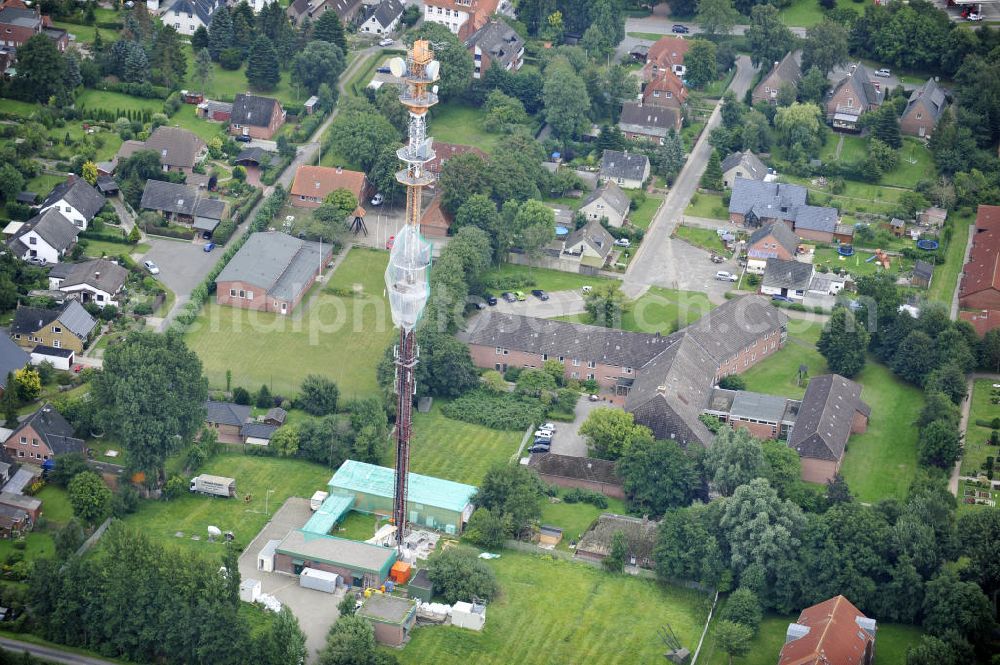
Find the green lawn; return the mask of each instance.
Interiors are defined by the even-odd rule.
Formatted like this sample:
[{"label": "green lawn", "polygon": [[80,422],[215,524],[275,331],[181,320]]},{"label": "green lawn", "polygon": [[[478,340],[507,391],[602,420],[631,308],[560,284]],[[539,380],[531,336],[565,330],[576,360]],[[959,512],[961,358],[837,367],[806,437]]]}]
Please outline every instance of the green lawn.
[{"label": "green lawn", "polygon": [[[98,30],[95,26],[88,26],[58,21],[53,21],[54,26],[68,31],[71,35],[75,35],[77,44],[85,43],[89,44],[94,41],[95,35]],[[118,36],[117,32],[107,29],[100,29],[101,36],[105,44],[110,44],[114,42]]]},{"label": "green lawn", "polygon": [[809,191],[809,203],[813,205],[829,205],[838,207],[842,213],[872,212],[876,213],[891,214],[895,211],[900,197],[906,190],[900,188],[888,187],[876,184],[845,180],[845,190],[840,194],[834,195],[827,190],[819,188],[812,183],[810,179],[784,175],[781,180],[806,187]]},{"label": "green lawn", "polygon": [[58,526],[62,526],[69,522],[73,515],[72,507],[70,505],[67,493],[63,488],[50,484],[41,489],[35,497],[39,499],[43,502],[42,508],[44,517],[51,525]]},{"label": "green lawn", "polygon": [[[55,552],[55,545],[52,537],[46,533],[37,532],[33,532],[26,535],[26,547],[23,551],[25,559],[29,561],[44,558],[50,558],[54,556]],[[14,545],[14,541],[9,539],[2,539],[0,542],[0,562],[6,561],[7,557],[15,550]]]},{"label": "green lawn", "polygon": [[721,98],[726,90],[729,86],[736,73],[736,68],[732,67],[729,71],[724,73],[724,76],[709,83],[700,90],[707,98],[716,99]]},{"label": "green lawn", "polygon": [[114,92],[91,89],[86,89],[77,96],[75,104],[78,109],[100,109],[125,111],[130,110],[147,110],[154,113],[163,111],[164,101],[159,99],[146,99]]},{"label": "green lawn", "polygon": [[[254,538],[268,519],[264,509],[273,514],[289,496],[310,497],[317,489],[324,489],[332,473],[326,468],[310,462],[295,459],[249,456],[236,453],[217,455],[198,472],[235,478],[238,496],[230,499],[189,494],[170,500],[145,500],[137,512],[124,520],[158,541],[179,544],[209,552],[221,552],[222,543],[207,543],[207,527],[211,525],[234,533],[238,543],[247,544]],[[183,532],[183,537],[174,536],[178,532]],[[197,542],[192,536],[201,537]]]},{"label": "green lawn", "polygon": [[135,253],[144,254],[150,250],[151,246],[145,243],[138,243],[134,245],[123,244],[90,239],[85,239],[87,243],[85,253],[88,256],[97,257],[106,256],[113,257],[122,255]]},{"label": "green lawn", "polygon": [[40,108],[38,105],[22,101],[4,98],[0,100],[0,113],[4,113],[27,118]]},{"label": "green lawn", "polygon": [[697,199],[691,202],[685,211],[685,215],[722,220],[729,220],[728,207],[723,203],[722,196],[718,194],[706,194],[700,192],[696,194]]},{"label": "green lawn", "polygon": [[[700,292],[675,290],[655,286],[631,303],[629,310],[622,316],[621,329],[638,332],[669,334],[696,321],[714,307],[705,294]],[[590,323],[589,315],[585,314],[557,317],[561,320],[583,323]]]},{"label": "green lawn", "polygon": [[64,182],[66,178],[62,176],[47,174],[41,174],[26,182],[25,190],[38,194],[40,201],[56,186]]},{"label": "green lawn", "polygon": [[[630,212],[629,216],[629,220],[632,225],[639,228],[647,229],[651,223],[654,216],[662,202],[663,197],[659,195],[647,195],[645,201],[636,209]],[[576,204],[579,205],[579,200]]]},{"label": "green lawn", "polygon": [[843,138],[843,145],[839,159],[840,162],[851,163],[861,161],[867,157],[867,140],[860,136],[828,132],[825,143],[819,154],[819,158],[825,163],[837,162],[836,151],[839,141]]},{"label": "green lawn", "polygon": [[245,73],[245,64],[238,70],[225,70],[218,63],[214,64],[212,79],[204,87],[194,80],[194,69],[195,57],[190,46],[185,43],[184,48],[189,62],[188,77],[184,86],[191,90],[198,90],[204,92],[207,98],[219,101],[233,101],[236,94],[251,91],[258,92],[262,95],[278,99],[287,107],[301,104],[310,96],[307,91],[292,83],[290,79],[290,72],[286,70],[281,71],[281,78],[277,87],[270,91],[255,91],[248,83]]},{"label": "green lawn", "polygon": [[[507,462],[518,449],[524,432],[497,430],[450,419],[441,414],[441,400],[435,400],[430,413],[413,413],[413,439],[411,445],[411,471],[463,483],[477,485],[487,470],[495,464]],[[394,461],[387,451],[385,465],[394,467]]]},{"label": "green lawn", "polygon": [[665,35],[659,33],[639,32],[628,32],[627,35],[634,38],[639,39],[647,40],[655,42]]},{"label": "green lawn", "polygon": [[934,274],[931,285],[927,293],[928,298],[946,303],[950,306],[958,283],[959,275],[963,266],[968,239],[969,227],[975,220],[972,214],[961,216],[953,212],[946,223],[952,228],[952,235],[945,252],[945,264],[935,266]]},{"label": "green lawn", "polygon": [[608,278],[584,275],[556,270],[506,264],[487,272],[483,278],[487,280],[515,276],[529,276],[533,283],[529,286],[524,286],[508,290],[521,290],[526,292],[532,289],[540,289],[548,291],[577,290],[586,285],[592,286],[609,282]]},{"label": "green lawn", "polygon": [[[986,420],[991,421],[995,418],[1000,417],[1000,406],[991,402],[992,396],[992,385],[996,382],[988,379],[979,379],[974,382],[974,387],[968,425],[965,438],[962,462],[962,475],[975,476],[983,472],[982,466],[988,456],[1000,457],[997,446],[989,445],[989,439],[991,428],[977,425],[976,420]],[[1000,464],[996,469],[1000,472]]]},{"label": "green lawn", "polygon": [[[608,498],[608,508],[602,509],[586,503],[574,503],[556,502],[546,499],[542,509],[540,524],[561,527],[563,531],[563,537],[556,549],[569,551],[571,542],[579,539],[602,513],[627,514],[624,502],[617,499]],[[559,497],[565,495],[565,490],[560,490]]]},{"label": "green lawn", "polygon": [[674,236],[683,240],[696,247],[698,247],[710,252],[728,253],[716,230],[682,225],[675,227]]},{"label": "green lawn", "polygon": [[504,134],[487,132],[483,127],[485,112],[482,108],[478,108],[456,102],[450,102],[438,106],[433,109],[430,116],[428,134],[437,140],[442,142],[475,146],[488,153],[492,152],[503,139]]},{"label": "green lawn", "polygon": [[[831,269],[841,268],[845,269],[852,275],[856,277],[873,274],[885,270],[876,260],[868,261],[875,253],[858,250],[850,257],[843,257],[838,254],[836,249],[832,247],[819,247],[815,250],[814,261],[815,266],[823,265]],[[895,275],[912,270],[913,262],[901,256],[891,256],[889,272]]]},{"label": "green lawn", "polygon": [[376,528],[376,519],[375,515],[358,512],[354,511],[350,511],[338,526],[334,527],[331,533],[339,537],[353,540],[362,541],[369,539],[374,535]]},{"label": "green lawn", "polygon": [[349,288],[361,285],[361,296],[343,298],[314,288],[290,316],[257,312],[208,303],[186,336],[188,345],[197,352],[203,363],[210,385],[223,387],[227,368],[233,370],[233,384],[256,388],[267,382],[274,393],[293,395],[304,377],[311,373],[319,373],[337,381],[344,399],[378,394],[375,369],[385,350],[396,335],[384,295],[383,276],[388,258],[387,252],[354,248],[336,270],[329,282],[330,287]]},{"label": "green lawn", "polygon": [[[918,433],[915,424],[924,399],[920,390],[899,380],[888,368],[869,357],[865,369],[853,379],[863,386],[862,398],[871,408],[872,412],[867,432],[851,436],[841,471],[852,491],[862,501],[873,502],[883,498],[904,498],[917,466],[916,443]],[[821,324],[792,319],[789,323],[789,339],[781,350],[743,374],[749,390],[801,399],[806,385],[796,385],[799,365],[807,365],[809,377],[827,373],[825,360],[814,347],[821,331]]]},{"label": "green lawn", "polygon": [[599,663],[608,665],[662,662],[663,644],[655,635],[668,622],[684,644],[694,650],[708,610],[709,599],[697,592],[625,575],[615,576],[583,564],[505,550],[501,558],[488,563],[496,572],[502,594],[489,605],[487,623],[481,632],[441,626],[417,627],[412,634],[412,642],[401,651],[392,651],[402,664],[431,663],[438,665],[509,665],[538,665],[554,663]]},{"label": "green lawn", "polygon": [[223,135],[224,123],[210,122],[201,118],[197,117],[195,113],[197,106],[193,104],[182,104],[178,112],[171,116],[169,121],[169,125],[184,128],[194,133],[207,142],[214,137]]},{"label": "green lawn", "polygon": [[[786,26],[805,27],[810,27],[822,21],[825,16],[816,0],[792,0],[791,5],[779,11],[781,20]],[[837,0],[837,8],[848,8],[860,14],[864,6],[850,0]]]},{"label": "green lawn", "polygon": [[[797,616],[779,616],[769,615],[764,618],[757,636],[754,640],[749,655],[732,659],[733,665],[772,665],[777,662],[780,651],[785,641],[785,633],[789,624],[796,620]],[[919,640],[920,630],[912,626],[897,624],[888,624],[879,622],[877,632],[875,665],[905,665],[907,647],[911,646]],[[729,665],[729,658],[715,643],[715,630],[718,623],[714,619],[698,662],[707,665]]]},{"label": "green lawn", "polygon": [[921,180],[927,179],[935,172],[932,155],[926,145],[917,138],[909,137],[904,137],[904,143],[899,152],[899,164],[894,170],[884,175],[879,182],[883,185],[911,189]]}]

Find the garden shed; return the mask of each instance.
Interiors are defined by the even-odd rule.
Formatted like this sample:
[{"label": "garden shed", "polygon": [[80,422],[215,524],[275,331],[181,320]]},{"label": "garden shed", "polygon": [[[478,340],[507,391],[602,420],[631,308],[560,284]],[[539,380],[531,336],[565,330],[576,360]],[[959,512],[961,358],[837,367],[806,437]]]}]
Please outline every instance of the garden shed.
[{"label": "garden shed", "polygon": [[563,535],[563,530],[560,528],[555,526],[542,524],[540,528],[539,537],[539,545],[551,547],[557,545],[561,542]]},{"label": "garden shed", "polygon": [[426,569],[420,569],[410,580],[408,586],[409,595],[423,602],[430,602],[433,596],[433,584],[430,580]]},{"label": "garden shed", "polygon": [[376,640],[380,643],[388,646],[397,647],[404,645],[409,639],[409,634],[416,620],[417,601],[398,597],[382,593],[374,593],[364,601],[362,607],[358,609],[357,615],[368,619],[373,625]]}]

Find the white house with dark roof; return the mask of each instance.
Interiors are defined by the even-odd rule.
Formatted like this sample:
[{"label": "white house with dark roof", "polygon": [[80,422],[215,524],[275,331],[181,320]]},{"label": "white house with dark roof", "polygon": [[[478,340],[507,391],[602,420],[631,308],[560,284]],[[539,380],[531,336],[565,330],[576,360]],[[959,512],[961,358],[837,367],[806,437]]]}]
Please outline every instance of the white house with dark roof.
[{"label": "white house with dark roof", "polygon": [[810,287],[813,274],[813,264],[792,260],[784,260],[777,258],[771,258],[766,260],[766,265],[760,288],[761,295],[785,297],[797,302],[802,301]]},{"label": "white house with dark roof", "polygon": [[763,181],[768,173],[766,165],[751,151],[732,153],[722,161],[721,166],[724,187],[731,188],[737,178],[743,178],[753,180]]},{"label": "white house with dark roof", "polygon": [[472,53],[474,62],[473,78],[480,79],[490,67],[495,66],[508,71],[518,71],[523,64],[524,49],[525,41],[507,23],[500,19],[492,18],[485,25],[471,34],[465,42],[465,46]]},{"label": "white house with dark roof", "polygon": [[682,126],[682,119],[680,107],[645,104],[640,101],[628,101],[623,104],[619,119],[618,126],[628,140],[647,141],[657,144],[662,145],[666,137],[671,131],[679,132]]},{"label": "white house with dark roof", "polygon": [[26,260],[32,259],[54,264],[59,262],[76,242],[80,229],[53,207],[52,207],[22,224],[8,241],[8,246],[17,257]]},{"label": "white house with dark roof", "polygon": [[602,186],[592,192],[584,201],[579,210],[589,220],[600,220],[606,218],[609,225],[618,228],[622,226],[627,218],[630,208],[631,200],[625,192],[613,181],[608,181]]},{"label": "white house with dark roof", "polygon": [[90,222],[102,208],[105,202],[104,196],[82,178],[71,176],[68,180],[56,186],[50,193],[40,207],[40,212],[44,212],[51,208],[55,208],[67,219],[82,230],[86,230]]},{"label": "white house with dark roof", "polygon": [[614,239],[606,229],[597,220],[592,220],[580,228],[570,233],[565,240],[563,250],[563,255],[570,255],[579,259],[581,265],[596,270],[603,269],[613,248]]},{"label": "white house with dark roof", "polygon": [[636,189],[641,188],[643,184],[650,176],[650,164],[648,159],[645,155],[638,153],[605,149],[602,157],[599,176],[602,182],[612,181],[624,189]]},{"label": "white house with dark roof", "polygon": [[58,264],[49,273],[49,289],[54,291],[58,290],[68,294],[75,294],[83,303],[92,302],[102,309],[108,305],[119,306],[119,297],[123,290],[128,276],[128,271],[113,261],[103,258],[72,264]]},{"label": "white house with dark roof", "polygon": [[381,35],[390,33],[396,30],[404,10],[403,3],[398,0],[381,0],[381,2],[369,7],[359,26],[358,31],[364,33]]},{"label": "white house with dark roof", "polygon": [[193,35],[198,27],[208,27],[216,10],[225,3],[220,0],[176,0],[161,14],[161,21],[166,25],[174,27],[178,33],[189,36]]}]

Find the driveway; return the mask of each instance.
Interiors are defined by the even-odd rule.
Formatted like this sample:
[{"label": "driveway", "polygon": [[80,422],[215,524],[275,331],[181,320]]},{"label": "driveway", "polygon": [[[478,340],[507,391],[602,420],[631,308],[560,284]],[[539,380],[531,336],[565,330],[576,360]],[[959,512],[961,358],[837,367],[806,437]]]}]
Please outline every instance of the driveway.
[{"label": "driveway", "polygon": [[576,291],[559,291],[555,292],[548,292],[549,301],[542,301],[528,293],[525,301],[509,303],[502,299],[499,294],[495,294],[498,298],[498,304],[494,307],[496,311],[507,314],[515,314],[540,318],[552,318],[583,313],[585,310],[584,301],[581,293]]},{"label": "driveway", "polygon": [[552,440],[551,453],[577,457],[586,457],[588,453],[588,447],[584,437],[579,434],[579,428],[593,409],[603,406],[613,406],[606,402],[592,402],[584,396],[578,401],[575,411],[575,420],[571,423],[556,423],[557,431]]},{"label": "driveway", "polygon": [[[705,291],[717,303],[726,289],[725,285],[714,280],[714,273],[719,269],[734,271],[733,265],[711,263],[703,251],[671,238],[671,234],[683,217],[683,213],[695,192],[712,150],[707,138],[711,131],[721,123],[720,107],[717,105],[699,139],[647,231],[645,237],[624,278],[625,292],[630,295],[641,292],[650,285],[687,290]],[[754,72],[748,56],[742,55],[737,59],[737,72],[730,86],[739,100],[752,83]]]},{"label": "driveway", "polygon": [[203,281],[208,273],[219,259],[222,251],[203,252],[204,244],[188,241],[167,239],[147,236],[147,241],[152,247],[140,260],[153,260],[160,269],[160,274],[155,276],[176,294],[178,304],[187,302],[193,289]]},{"label": "driveway", "polygon": [[274,596],[295,615],[306,638],[308,663],[316,663],[317,652],[324,647],[329,629],[340,616],[337,607],[344,594],[343,589],[333,594],[300,587],[297,577],[280,573],[270,573],[257,570],[257,555],[270,539],[282,540],[291,530],[301,527],[312,515],[308,499],[293,497],[287,500],[274,514],[257,536],[245,549],[238,561],[241,579],[255,579],[261,582],[262,592]]}]

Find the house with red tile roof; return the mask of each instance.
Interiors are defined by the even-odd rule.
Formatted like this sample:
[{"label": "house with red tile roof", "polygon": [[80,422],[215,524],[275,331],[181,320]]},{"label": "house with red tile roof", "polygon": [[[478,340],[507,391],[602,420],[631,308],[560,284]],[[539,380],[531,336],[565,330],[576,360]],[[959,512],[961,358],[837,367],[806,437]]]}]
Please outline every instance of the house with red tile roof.
[{"label": "house with red tile roof", "polygon": [[292,206],[303,208],[316,208],[320,206],[327,195],[338,189],[346,189],[356,196],[359,203],[363,201],[367,185],[366,177],[364,173],[336,167],[328,167],[303,165],[298,167],[290,192],[290,202]]},{"label": "house with red tile roof", "polygon": [[1000,310],[990,309],[972,311],[960,311],[959,316],[960,320],[969,322],[973,327],[978,335],[981,337],[991,330],[1000,327]]},{"label": "house with red tile roof", "polygon": [[778,665],[871,665],[875,657],[876,620],[868,618],[841,594],[821,603],[804,609],[795,623],[790,624],[786,633],[785,643],[781,650]]},{"label": "house with red tile roof", "polygon": [[980,205],[977,214],[972,246],[968,260],[964,266],[959,293],[959,306],[965,309],[1000,309],[1000,206]]},{"label": "house with red tile roof", "polygon": [[463,41],[486,25],[490,17],[497,12],[499,0],[425,0],[424,21],[442,24],[454,33]]},{"label": "house with red tile roof", "polygon": [[655,42],[649,49],[644,67],[642,71],[642,80],[649,81],[666,71],[678,73],[683,72],[684,58],[690,47],[690,42],[680,37],[664,36]]},{"label": "house with red tile roof", "polygon": [[643,103],[648,105],[669,106],[679,108],[687,101],[688,93],[684,85],[678,76],[670,71],[664,71],[648,82],[643,90]]}]

